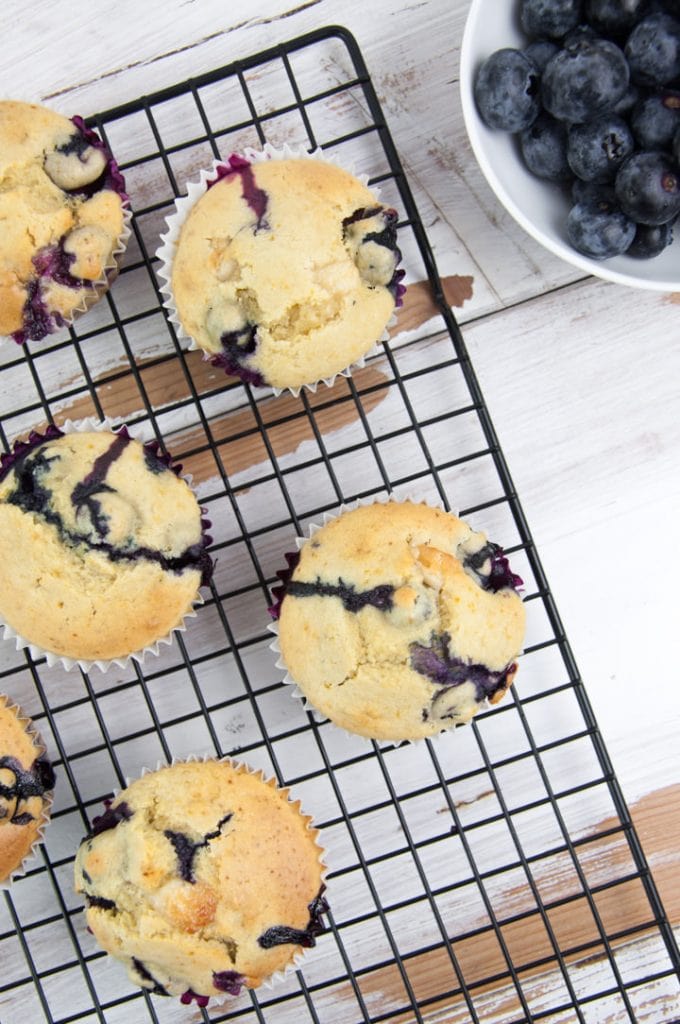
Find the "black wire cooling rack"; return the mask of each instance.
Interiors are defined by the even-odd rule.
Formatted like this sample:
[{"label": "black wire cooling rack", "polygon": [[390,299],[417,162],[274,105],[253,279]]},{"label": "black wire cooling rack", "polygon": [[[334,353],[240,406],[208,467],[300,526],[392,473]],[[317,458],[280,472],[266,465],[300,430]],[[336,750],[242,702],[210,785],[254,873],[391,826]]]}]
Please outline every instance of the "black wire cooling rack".
[{"label": "black wire cooling rack", "polygon": [[[2,443],[48,421],[113,415],[166,443],[184,462],[212,522],[217,569],[207,601],[176,642],[140,667],[70,674],[3,643],[0,687],[32,714],[54,757],[59,780],[51,824],[31,870],[0,899],[0,1019],[5,1023],[224,1021],[339,1024],[373,1021],[508,1024],[523,1022],[672,1021],[679,1005],[678,951],[591,711],[455,319],[447,306],[431,250],[360,52],[346,30],[329,27],[91,119],[108,140],[126,175],[135,217],[125,264],[109,295],[69,330],[47,341],[1,352]],[[215,157],[268,141],[321,149],[368,173],[384,199],[405,213],[398,232],[410,281],[428,279],[436,317],[426,340],[390,346],[347,381],[296,398],[252,392],[182,349],[161,307],[154,252],[175,196]],[[451,505],[505,546],[524,581],[530,633],[515,692],[466,727],[434,740],[396,748],[347,735],[309,714],[280,679],[266,627],[270,587],[296,535],[344,502],[392,492]],[[121,967],[96,948],[71,885],[73,851],[102,801],[144,766],[190,754],[234,754],[291,787],[320,827],[329,867],[327,929],[297,969],[272,986],[205,1010],[143,993],[129,984]]]}]

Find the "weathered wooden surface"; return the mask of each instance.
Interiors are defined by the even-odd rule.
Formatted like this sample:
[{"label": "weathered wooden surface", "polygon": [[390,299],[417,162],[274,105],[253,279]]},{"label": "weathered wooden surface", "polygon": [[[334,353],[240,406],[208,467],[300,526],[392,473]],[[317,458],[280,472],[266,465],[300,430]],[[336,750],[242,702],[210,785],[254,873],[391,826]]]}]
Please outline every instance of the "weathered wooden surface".
[{"label": "weathered wooden surface", "polygon": [[[679,295],[654,295],[586,279],[532,242],[499,206],[477,168],[464,132],[457,92],[458,56],[467,0],[378,1],[316,0],[219,3],[207,0],[89,5],[4,0],[1,18],[0,88],[5,96],[45,102],[64,113],[87,115],[193,76],[324,24],[344,24],[355,34],[368,65],[453,304],[605,739],[673,924],[680,926],[678,744],[680,718],[677,524],[680,517],[680,418],[677,411],[680,358]],[[251,412],[237,390],[222,395],[211,422],[214,437],[224,438],[231,484],[238,488],[253,530],[266,527],[247,488],[268,466],[268,455]],[[133,675],[93,678],[114,737],[134,736],[120,748],[122,772],[130,776],[164,752],[150,741],[150,712],[132,684],[117,695],[116,683],[135,682]],[[159,406],[190,393],[164,338],[152,322],[141,322],[134,343],[149,398]],[[317,442],[296,412],[300,401],[284,397],[259,403],[277,458],[286,470],[304,461]],[[94,800],[116,782],[105,759],[78,757],[96,726],[82,704],[60,719],[83,798]],[[441,358],[444,342],[415,260],[408,300],[394,340],[420,338],[420,358]],[[115,378],[124,356],[104,337],[87,341],[105,383],[100,394],[106,414],[132,418],[143,408],[129,377]],[[430,921],[412,943],[433,949],[407,962],[414,989],[421,999],[455,986],[448,955],[437,950],[442,935]],[[63,418],[94,414],[90,400],[78,388],[79,366],[66,352],[40,361],[47,389],[74,393],[53,408]],[[355,376],[372,421],[388,430],[397,412],[384,383],[389,370],[379,358]],[[348,443],[360,426],[353,402],[326,407],[326,391],[308,399],[330,444]],[[30,401],[34,383],[9,348],[0,349],[2,416]],[[362,991],[371,1011],[385,1013],[403,999],[403,982],[390,967],[363,974]],[[213,714],[221,735],[240,747],[256,740],[258,727],[244,700]],[[441,906],[462,934],[483,927],[486,919],[473,893],[456,890]],[[540,958],[545,925],[530,917],[506,936],[514,959],[521,963]],[[595,843],[585,860],[596,881],[625,871],[623,846],[615,838]],[[356,871],[335,879],[338,924],[358,913],[365,894]],[[2,645],[2,666],[17,671],[4,682],[30,709],[39,707],[22,657]],[[570,903],[554,922],[566,949],[588,939],[589,915]],[[368,967],[390,957],[370,930],[345,937],[354,963]],[[210,737],[194,720],[170,738],[174,756],[211,751]],[[30,878],[16,892],[29,919],[61,912],[44,886],[30,891]],[[573,827],[605,832],[612,808],[592,795],[578,807]],[[546,902],[570,895],[569,866],[558,858],[539,877]],[[484,817],[489,788],[481,778],[460,786],[453,795],[464,813]],[[276,734],[299,722],[299,705],[272,693],[266,719]],[[32,938],[42,967],[68,948],[68,937],[58,925]],[[181,688],[153,687],[153,702],[164,720],[190,712]],[[200,658],[209,652],[214,621],[208,608],[188,628],[189,652]],[[188,414],[166,424],[179,452],[201,447],[200,433]],[[81,677],[53,672],[46,697],[66,703],[84,694]],[[502,1024],[518,1011],[511,992],[489,991],[483,1019]],[[0,1019],[6,1024],[44,1018],[26,988],[21,1011],[0,993]],[[603,909],[624,929],[640,894],[616,888]],[[62,820],[52,826],[51,855],[68,857],[82,823]],[[341,1024],[356,1017],[355,994],[339,987],[322,1019]],[[492,932],[460,948],[467,978],[477,959],[499,955]],[[415,837],[427,838],[442,804],[434,799],[417,805],[409,822]],[[527,891],[519,878],[516,888],[491,890],[504,916],[527,909]],[[673,1019],[675,994],[671,987],[638,1014],[651,1024]],[[209,451],[188,460],[200,493],[209,495],[216,471]],[[279,565],[282,535],[258,536],[258,554],[271,574]],[[332,58],[300,71],[320,88],[342,79]],[[103,999],[119,992],[121,971],[104,960],[95,964]],[[304,803],[321,820],[332,819],[327,793],[301,783]],[[189,376],[198,390],[214,387],[214,371],[192,352],[188,357]],[[352,862],[343,830],[328,829],[329,851],[338,870]],[[207,664],[200,682],[209,701],[218,702],[224,666]],[[401,750],[403,772],[409,765],[411,789],[430,782],[420,756]],[[376,881],[387,906],[409,896],[403,876],[394,894],[387,865]],[[250,660],[273,682],[270,654],[257,626]],[[280,85],[265,70],[249,84],[266,109]],[[432,1004],[432,1021],[466,1021],[463,1002]],[[555,993],[556,974],[535,971],[536,1006]],[[323,978],[332,951],[321,942],[305,976]],[[128,309],[145,308],[145,284],[127,276]],[[135,182],[140,200],[152,201],[161,185],[152,172]],[[345,101],[334,113],[348,127],[361,122],[362,111]],[[620,954],[624,960],[658,956],[640,938]],[[199,1019],[198,1012],[162,1005],[162,1021]],[[204,156],[197,154],[176,168],[180,182],[194,176]],[[250,567],[234,547],[230,569],[248,585]],[[77,1012],[81,995],[54,994],[61,1013]],[[414,910],[392,914],[399,936],[407,936]],[[407,450],[391,455],[393,475],[404,473],[410,455]],[[29,416],[11,421],[10,437],[39,423]],[[473,504],[461,477],[451,503]],[[442,871],[428,867],[444,888],[451,863],[442,858]],[[125,1004],[106,1017],[111,1022],[130,1020]],[[567,763],[555,765],[556,781],[577,770]],[[607,1024],[628,1019],[613,1002]],[[301,503],[309,481],[289,483]],[[80,942],[90,952],[81,917],[75,917]],[[447,395],[433,391],[428,401],[444,408]],[[247,633],[249,606],[235,620]],[[21,952],[16,944],[7,953],[8,969]],[[607,972],[596,957],[586,970]],[[381,781],[366,799],[381,799]],[[317,507],[334,499],[320,490]],[[285,122],[276,141],[288,141]],[[540,837],[540,819],[528,831]],[[124,159],[126,139],[115,150]],[[395,841],[387,832],[377,842]]]}]

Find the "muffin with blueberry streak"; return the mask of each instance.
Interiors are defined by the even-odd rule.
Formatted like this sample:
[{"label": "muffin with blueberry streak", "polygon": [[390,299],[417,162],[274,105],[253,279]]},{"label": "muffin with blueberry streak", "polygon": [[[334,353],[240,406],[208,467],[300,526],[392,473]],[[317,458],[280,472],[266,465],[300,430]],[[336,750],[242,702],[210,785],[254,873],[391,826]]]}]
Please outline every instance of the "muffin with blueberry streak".
[{"label": "muffin with blueberry streak", "polygon": [[17,343],[44,338],[93,304],[105,290],[127,236],[125,184],[114,159],[96,133],[77,116],[71,120],[40,105],[0,100],[0,328],[0,336],[11,336]]},{"label": "muffin with blueberry streak", "polygon": [[239,994],[243,988],[257,988],[266,979],[288,967],[304,949],[313,946],[323,927],[321,915],[326,908],[320,846],[310,820],[282,789],[234,761],[210,760],[175,763],[144,775],[121,792],[92,826],[79,848],[75,865],[75,889],[85,898],[87,923],[101,947],[126,965],[129,976],[138,985],[160,995],[173,995],[205,1005],[209,999]]},{"label": "muffin with blueberry streak", "polygon": [[514,679],[524,634],[524,606],[517,592],[522,580],[512,572],[501,549],[456,516],[425,504],[392,501],[357,507],[329,521],[302,544],[299,554],[289,557],[289,568],[281,573],[271,613],[277,619],[281,662],[311,705],[344,729],[372,738],[398,741],[419,739],[469,721],[482,707],[499,702]]},{"label": "muffin with blueberry streak", "polygon": [[[299,157],[250,160],[234,154],[206,177],[195,201],[180,200],[183,213],[170,219],[163,256],[166,261],[167,292],[183,330],[212,362],[249,383],[293,390],[332,378],[362,358],[382,336],[403,293],[396,236],[397,212],[381,204],[370,190],[352,174],[325,160]],[[175,246],[169,241],[180,228]]]},{"label": "muffin with blueberry streak", "polygon": [[55,776],[43,744],[31,723],[5,695],[0,694],[0,885],[6,883],[18,872],[40,838],[48,819]]},{"label": "muffin with blueberry streak", "polygon": [[157,443],[141,444],[125,430],[75,430],[65,433],[53,426],[43,433],[33,433],[0,461],[0,617],[21,640],[55,657],[102,664],[142,653],[179,626],[199,596],[199,587],[209,581],[213,565],[206,549],[209,540],[200,508],[191,489],[167,456],[159,454]]}]

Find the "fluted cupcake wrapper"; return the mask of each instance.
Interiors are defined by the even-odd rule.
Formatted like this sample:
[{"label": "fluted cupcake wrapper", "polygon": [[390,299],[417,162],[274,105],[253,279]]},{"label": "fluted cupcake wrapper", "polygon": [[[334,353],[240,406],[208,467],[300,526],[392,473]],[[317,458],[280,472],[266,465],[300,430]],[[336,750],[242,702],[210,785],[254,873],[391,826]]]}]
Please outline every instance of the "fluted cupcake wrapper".
[{"label": "fluted cupcake wrapper", "polygon": [[[326,877],[328,869],[325,860],[326,852],[319,842],[319,831],[314,825],[312,817],[304,812],[299,799],[294,799],[289,787],[280,786],[273,776],[267,776],[263,770],[250,767],[247,763],[229,756],[217,757],[190,754],[185,757],[172,758],[169,762],[159,760],[154,767],[142,766],[138,778],[179,764],[194,763],[209,763],[213,761],[229,764],[237,773],[244,772],[260,780],[272,789],[298,812],[305,821],[307,830],[311,833],[318,853],[318,861],[321,868],[321,887],[320,894],[325,905]],[[249,990],[241,983],[239,992],[212,992],[208,996],[188,990],[184,992],[169,991],[169,995],[179,999],[184,1004],[196,1003],[199,1008],[209,1005],[222,1005],[239,997]],[[304,951],[296,951],[291,955],[290,962],[282,969],[274,972],[262,981],[258,989],[271,989],[286,979],[302,965],[306,955]],[[104,803],[106,809],[124,790],[114,789],[112,798]],[[125,789],[136,780],[126,777]],[[322,907],[318,913],[322,914],[326,911]]]},{"label": "fluted cupcake wrapper", "polygon": [[[43,845],[45,831],[50,822],[51,810],[54,800],[52,791],[47,791],[43,797],[43,802],[37,835],[28,852],[17,867],[11,871],[6,879],[0,881],[0,891],[9,889],[13,882],[24,875],[29,868],[39,848]],[[36,759],[46,754],[46,747],[38,730],[30,718],[7,695],[0,693],[0,707],[13,713],[35,744],[36,750]]]},{"label": "fluted cupcake wrapper", "polygon": [[[171,284],[173,263],[182,227],[189,213],[199,199],[218,178],[220,169],[228,168],[232,159],[256,163],[271,160],[296,159],[317,160],[335,165],[355,176],[362,184],[367,185],[368,176],[364,174],[355,174],[354,169],[332,155],[319,150],[311,152],[285,144],[279,148],[266,143],[260,151],[247,146],[242,153],[232,154],[225,160],[214,160],[209,168],[201,170],[199,180],[187,184],[187,195],[176,199],[174,213],[166,218],[167,231],[160,236],[162,243],[155,255],[161,262],[158,272],[164,299],[163,305],[180,339],[189,340],[189,350],[202,350],[206,360],[220,367],[220,356],[206,352],[185,329],[177,310]],[[355,370],[365,367],[367,359],[379,354],[381,344],[390,339],[390,329],[397,324],[396,310],[391,315],[382,332],[362,357],[330,376],[295,387],[281,388],[253,381],[258,388],[271,390],[275,396],[288,392],[296,397],[305,389],[315,394],[319,384],[331,387],[338,377],[350,378]],[[406,287],[402,283],[404,271],[398,271],[396,307],[401,306]],[[379,188],[370,186],[377,201],[380,193]]]},{"label": "fluted cupcake wrapper", "polygon": [[[108,659],[85,659],[71,658],[48,650],[30,641],[15,629],[0,615],[0,627],[4,639],[14,641],[16,650],[28,649],[33,659],[45,658],[49,667],[60,665],[68,671],[78,667],[87,673],[96,666],[102,673],[114,665],[122,669],[134,661],[142,664],[147,656],[158,656],[163,647],[172,644],[176,634],[185,632],[188,620],[196,617],[198,608],[205,602],[198,590],[191,607],[184,615],[182,621],[153,643],[124,656]],[[43,432],[31,431],[27,441],[16,441],[11,451],[0,455],[0,476],[11,467],[15,459],[48,440],[70,433],[95,431],[119,433],[124,432],[135,438],[135,428],[128,428],[126,424],[109,418],[102,419],[86,418],[74,421],[67,418],[60,427],[48,426]],[[156,439],[145,442],[136,437],[160,461],[186,483],[193,491],[191,474],[183,474],[181,464],[175,462],[171,456],[161,451],[159,443]],[[202,515],[203,545],[206,549],[213,539],[207,532],[211,525],[210,521]]]}]

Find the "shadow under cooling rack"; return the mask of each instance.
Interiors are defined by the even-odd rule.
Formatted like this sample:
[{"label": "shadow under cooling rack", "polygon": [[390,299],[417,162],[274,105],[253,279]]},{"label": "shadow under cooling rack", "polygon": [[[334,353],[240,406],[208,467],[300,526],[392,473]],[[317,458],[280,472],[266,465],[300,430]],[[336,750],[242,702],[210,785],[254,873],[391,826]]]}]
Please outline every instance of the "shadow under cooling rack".
[{"label": "shadow under cooling rack", "polygon": [[[53,819],[33,868],[0,900],[0,1018],[3,1023],[243,1021],[343,1024],[372,1021],[469,1023],[671,1021],[679,1002],[678,951],[590,709],[456,322],[443,297],[432,254],[360,52],[346,30],[330,27],[90,119],[106,137],[124,172],[135,217],[125,264],[109,295],[68,331],[39,344],[0,352],[0,435],[5,447],[33,426],[86,416],[120,418],[166,443],[190,474],[213,526],[216,571],[206,603],[175,644],[141,666],[101,673],[64,672],[2,645],[1,686],[35,718],[59,771]],[[296,535],[344,502],[390,493],[451,505],[504,546],[524,580],[529,630],[516,691],[469,726],[434,740],[396,748],[347,735],[308,714],[279,678],[266,626],[270,587]],[[397,337],[352,377],[310,395],[273,397],[231,380],[180,346],[161,306],[154,254],[174,200],[212,159],[266,141],[331,152],[381,188],[381,198],[402,212],[398,237],[409,282],[428,282],[434,316],[425,339]],[[143,993],[128,982],[122,967],[96,948],[71,885],[74,850],[103,800],[147,765],[190,754],[234,754],[289,786],[318,823],[327,853],[330,911],[325,932],[286,981],[203,1011]]]}]

